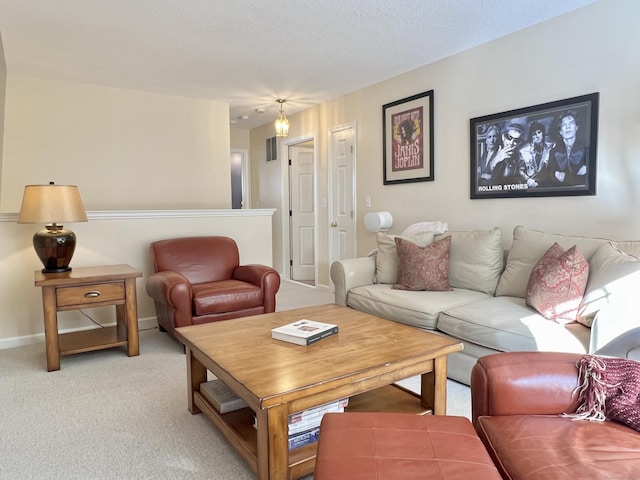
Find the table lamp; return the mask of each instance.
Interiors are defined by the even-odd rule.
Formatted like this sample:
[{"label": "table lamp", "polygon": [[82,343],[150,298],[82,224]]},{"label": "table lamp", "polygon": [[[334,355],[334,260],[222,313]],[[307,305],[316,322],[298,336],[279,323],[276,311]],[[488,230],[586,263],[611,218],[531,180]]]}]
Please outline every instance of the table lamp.
[{"label": "table lamp", "polygon": [[69,266],[76,246],[76,236],[71,230],[65,229],[61,223],[74,222],[88,222],[87,217],[77,186],[71,185],[55,185],[52,181],[47,185],[26,185],[18,219],[18,223],[43,223],[47,224],[45,228],[35,233],[33,237],[33,244],[36,252],[44,266],[42,273],[50,273],[65,272],[71,270]]}]

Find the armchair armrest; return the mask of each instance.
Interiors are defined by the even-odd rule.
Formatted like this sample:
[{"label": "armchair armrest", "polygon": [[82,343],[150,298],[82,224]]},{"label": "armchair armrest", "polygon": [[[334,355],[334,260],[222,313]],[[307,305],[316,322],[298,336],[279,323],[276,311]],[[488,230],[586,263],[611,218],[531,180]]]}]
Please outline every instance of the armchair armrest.
[{"label": "armchair armrest", "polygon": [[191,304],[192,292],[191,285],[184,276],[175,272],[163,271],[150,274],[147,278],[145,286],[148,295],[156,301],[169,305],[175,308],[185,300],[187,305]]},{"label": "armchair armrest", "polygon": [[263,293],[264,313],[271,313],[275,311],[276,305],[276,295],[279,289],[280,283],[280,275],[276,270],[269,266],[256,264],[240,265],[235,268],[232,275],[234,279],[253,284],[260,287]]},{"label": "armchair armrest", "polygon": [[351,259],[338,260],[331,265],[330,274],[335,287],[335,304],[343,306],[347,306],[347,297],[350,290],[355,287],[372,284],[376,265],[376,259],[373,255],[372,257],[362,257]]},{"label": "armchair armrest", "polygon": [[583,355],[570,353],[542,352],[510,352],[484,356],[478,360],[471,373],[472,419],[475,425],[478,416],[523,415],[550,415],[574,412],[578,405],[577,399],[572,395],[578,381],[578,370],[576,364]]},{"label": "armchair armrest", "polygon": [[192,290],[191,285],[186,278],[177,272],[167,271],[161,271],[149,275],[146,280],[145,287],[148,294],[155,302],[166,306],[168,310],[172,312],[174,326],[181,326],[191,324],[192,309]]}]

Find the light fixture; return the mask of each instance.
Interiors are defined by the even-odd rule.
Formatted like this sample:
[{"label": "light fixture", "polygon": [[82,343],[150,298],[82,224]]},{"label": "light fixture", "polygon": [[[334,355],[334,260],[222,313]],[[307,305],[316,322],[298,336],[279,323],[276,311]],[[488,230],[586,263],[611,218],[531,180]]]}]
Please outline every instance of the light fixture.
[{"label": "light fixture", "polygon": [[371,212],[366,214],[364,218],[364,223],[365,227],[368,231],[375,232],[382,231],[390,229],[393,223],[393,219],[391,213],[384,211],[379,212]]},{"label": "light fixture", "polygon": [[45,228],[35,233],[33,237],[33,244],[36,252],[44,266],[43,273],[65,272],[71,270],[69,266],[75,249],[76,237],[72,231],[64,228],[60,223],[75,222],[88,222],[87,217],[77,186],[71,185],[56,185],[52,181],[47,185],[29,185],[25,186],[22,203],[17,223],[43,223],[47,224]]},{"label": "light fixture", "polygon": [[275,129],[277,137],[284,137],[288,136],[289,127],[289,123],[284,113],[283,106],[287,99],[277,99],[276,102],[280,104],[279,117],[275,122]]}]

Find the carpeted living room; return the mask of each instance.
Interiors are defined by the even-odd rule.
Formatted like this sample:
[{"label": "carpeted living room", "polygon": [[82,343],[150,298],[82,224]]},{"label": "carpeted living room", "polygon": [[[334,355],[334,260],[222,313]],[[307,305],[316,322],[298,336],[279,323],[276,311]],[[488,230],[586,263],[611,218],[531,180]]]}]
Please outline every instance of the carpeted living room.
[{"label": "carpeted living room", "polygon": [[[128,357],[123,349],[111,349],[64,357],[61,370],[48,373],[44,367],[45,348],[42,343],[0,351],[0,402],[3,406],[1,442],[5,452],[0,478],[29,479],[77,478],[82,479],[207,478],[215,480],[251,480],[256,478],[249,467],[204,415],[193,415],[187,410],[186,363],[182,346],[170,335],[151,327],[140,332],[140,356]],[[334,302],[333,295],[298,283],[284,281],[278,294],[278,311]],[[450,381],[448,392],[448,414],[470,416],[469,387]],[[409,388],[417,389],[417,378],[402,383]]]},{"label": "carpeted living room", "polygon": [[[539,480],[554,478],[640,478],[640,390],[640,330],[635,317],[640,268],[639,88],[640,3],[633,0],[489,0],[415,1],[363,0],[102,2],[83,0],[24,2],[0,0],[0,265],[6,275],[0,294],[0,400],[3,406],[0,478],[171,478],[336,480],[350,478],[491,478]],[[176,275],[158,271],[153,242],[212,237],[236,241],[238,257],[226,252],[210,271],[200,261],[184,263],[198,279],[237,260],[239,290],[210,302],[208,286],[193,288]],[[323,322],[333,334],[308,347],[266,338],[268,330],[302,319]],[[323,443],[317,422],[302,435],[289,429],[294,413],[310,413],[332,401],[347,413],[328,414]],[[210,380],[225,383],[243,407],[223,415],[202,386]],[[232,318],[235,303],[252,315],[270,303],[264,292],[279,283],[273,316]],[[63,213],[52,213],[59,204],[43,192],[65,192]],[[293,449],[292,441],[313,442]],[[309,316],[290,313],[303,307]]]}]

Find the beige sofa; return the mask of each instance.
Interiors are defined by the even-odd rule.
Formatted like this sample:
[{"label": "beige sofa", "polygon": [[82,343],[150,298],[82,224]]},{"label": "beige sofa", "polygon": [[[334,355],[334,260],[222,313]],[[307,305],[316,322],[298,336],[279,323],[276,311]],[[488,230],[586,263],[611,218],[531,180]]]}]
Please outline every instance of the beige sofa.
[{"label": "beige sofa", "polygon": [[[598,353],[618,342],[628,332],[640,327],[640,321],[634,314],[635,295],[628,293],[640,286],[640,242],[615,242],[604,239],[545,233],[519,226],[514,229],[512,245],[505,255],[501,228],[468,232],[454,231],[434,236],[435,240],[451,235],[449,278],[453,291],[405,291],[391,288],[395,280],[388,275],[394,264],[387,264],[388,250],[384,258],[380,254],[385,246],[380,233],[378,255],[339,261],[331,265],[331,277],[335,287],[335,303],[392,320],[453,337],[463,342],[464,350],[449,357],[449,377],[468,385],[472,368],[478,358],[490,354],[507,351],[552,351],[582,353]],[[583,323],[574,322],[564,325],[547,319],[525,304],[526,288],[533,266],[555,241],[566,250],[576,244],[590,265],[589,278],[582,305]],[[424,243],[430,243],[428,235]]]}]

